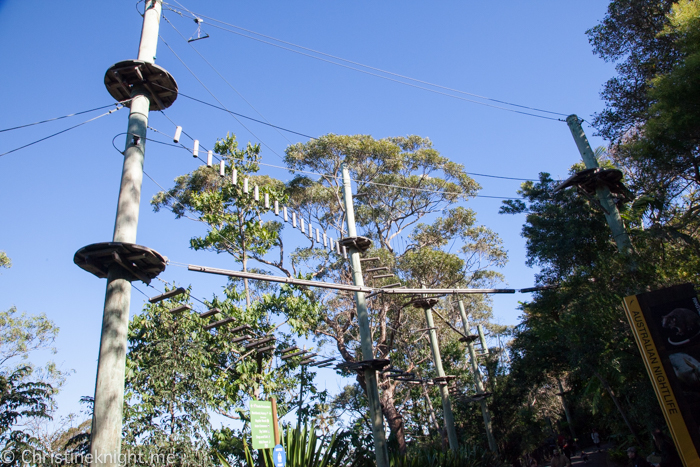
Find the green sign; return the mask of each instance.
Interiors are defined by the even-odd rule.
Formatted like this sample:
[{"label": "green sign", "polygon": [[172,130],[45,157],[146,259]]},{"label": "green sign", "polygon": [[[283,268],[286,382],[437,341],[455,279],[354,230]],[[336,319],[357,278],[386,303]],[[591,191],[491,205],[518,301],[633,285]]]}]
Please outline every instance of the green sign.
[{"label": "green sign", "polygon": [[273,419],[271,402],[263,401],[255,401],[251,400],[249,404],[250,412],[252,439],[252,443],[253,449],[269,449],[275,446],[274,438]]}]

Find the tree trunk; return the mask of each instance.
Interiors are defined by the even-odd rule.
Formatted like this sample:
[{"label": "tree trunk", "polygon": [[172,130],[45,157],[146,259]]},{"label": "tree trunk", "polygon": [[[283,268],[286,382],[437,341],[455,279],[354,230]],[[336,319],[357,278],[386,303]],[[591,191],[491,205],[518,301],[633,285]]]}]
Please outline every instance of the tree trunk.
[{"label": "tree trunk", "polygon": [[395,386],[389,385],[384,387],[380,397],[380,402],[383,414],[389,426],[391,432],[395,437],[397,441],[400,453],[405,454],[407,450],[404,422],[403,418],[396,408],[394,397]]},{"label": "tree trunk", "polygon": [[[397,441],[400,453],[405,454],[407,449],[405,437],[405,430],[403,418],[396,408],[394,397],[395,388],[385,381],[379,384],[382,390],[380,394],[380,404],[382,411],[382,416],[386,419],[390,429],[390,433],[394,435]],[[358,372],[357,380],[366,397],[367,395],[367,389],[363,373]]]}]

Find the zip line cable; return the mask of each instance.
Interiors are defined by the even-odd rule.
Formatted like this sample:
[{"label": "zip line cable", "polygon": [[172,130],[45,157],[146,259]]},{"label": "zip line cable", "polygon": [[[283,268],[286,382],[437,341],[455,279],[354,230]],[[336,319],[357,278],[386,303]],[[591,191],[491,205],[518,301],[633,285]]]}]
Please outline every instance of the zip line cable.
[{"label": "zip line cable", "polygon": [[91,109],[78,112],[58,117],[48,119],[31,123],[9,128],[4,129],[0,130],[0,133],[14,130],[28,127],[41,124],[59,120],[99,110],[122,104],[130,99],[120,102],[98,107]]},{"label": "zip line cable", "polygon": [[234,114],[229,111],[226,107],[209,89],[197,76],[194,72],[177,54],[169,45],[159,33],[159,38],[166,46],[176,57],[182,64],[193,76],[207,91],[219,104],[227,110],[232,117],[256,139],[260,140],[261,144],[267,148],[280,159],[284,159],[277,152],[268,145],[251,130],[237,118]]},{"label": "zip line cable", "polygon": [[[244,115],[230,110],[224,107],[220,107],[216,105],[199,99],[185,94],[178,90],[178,97],[183,97],[205,105],[231,114],[240,117],[268,126],[290,133],[305,137],[311,139],[317,139],[317,138],[309,135],[292,130]],[[156,83],[151,83],[154,85],[167,90],[174,91],[174,90]]]},{"label": "zip line cable", "polygon": [[[430,190],[432,189],[405,186],[353,179],[350,179],[359,184],[381,186],[416,191],[449,195],[465,195],[461,192],[450,192],[442,190]],[[286,167],[259,162],[257,162],[258,165],[285,170],[290,170],[294,173],[301,173],[339,180],[342,178],[335,175],[324,174],[296,169],[290,169]],[[164,142],[149,138],[144,138],[148,141],[151,141],[155,143],[176,148],[183,149],[192,154],[193,150],[180,143],[178,144]],[[494,196],[486,195],[477,195],[473,196],[478,198],[501,199],[521,199],[523,198]],[[121,154],[124,153],[118,149],[114,143],[117,137],[128,134],[129,133],[118,133],[112,140],[113,147]],[[165,133],[158,130],[153,127],[149,126],[149,129],[165,136],[170,136]],[[222,160],[221,154],[211,153],[218,162]],[[206,161],[200,157],[196,157],[205,165]],[[200,144],[200,148],[204,151],[208,151],[205,147]],[[168,192],[162,186],[163,192]],[[510,179],[508,176],[502,178]],[[191,139],[193,137],[186,135]]]},{"label": "zip line cable", "polygon": [[[225,78],[223,74],[218,71],[214,65],[209,61],[188,41],[187,41],[190,46],[224,82],[242,99],[269,125],[276,128],[277,133],[285,139],[289,144],[294,144],[273,125],[269,121],[263,114],[259,111]],[[185,40],[185,38],[180,31],[176,28],[174,24],[167,19],[164,15],[163,17],[174,30]]]},{"label": "zip line cable", "polygon": [[[319,57],[241,33],[215,24],[209,23],[212,27],[279,48],[321,61],[369,75],[408,86],[484,106],[544,119],[565,122],[563,119],[550,117],[517,110],[469,99],[433,89],[392,78]],[[567,116],[567,114],[549,111],[507,102],[473,94],[401,75],[330,55],[267,36],[203,15],[197,15],[181,5],[183,9],[187,10],[190,14],[211,20],[283,43],[319,54],[391,75],[439,88],[456,92],[507,105],[555,115]],[[179,11],[169,8],[167,9],[181,15]]]},{"label": "zip line cable", "polygon": [[[442,89],[486,100],[512,106],[540,112],[567,117],[568,114],[541,109],[500,100],[460,90],[421,80],[385,70],[326,53],[296,44],[263,34],[229,23],[204,15],[194,13],[175,0],[178,5],[194,16],[198,16],[216,22],[262,37],[310,52],[327,57],[383,73],[423,84]],[[164,5],[169,5],[165,1]]]},{"label": "zip line cable", "polygon": [[105,116],[117,111],[124,107],[118,104],[118,107],[107,112],[85,121],[79,124],[70,127],[45,137],[11,150],[0,154],[0,158],[1,157],[19,150],[33,145],[46,140],[74,129]]}]

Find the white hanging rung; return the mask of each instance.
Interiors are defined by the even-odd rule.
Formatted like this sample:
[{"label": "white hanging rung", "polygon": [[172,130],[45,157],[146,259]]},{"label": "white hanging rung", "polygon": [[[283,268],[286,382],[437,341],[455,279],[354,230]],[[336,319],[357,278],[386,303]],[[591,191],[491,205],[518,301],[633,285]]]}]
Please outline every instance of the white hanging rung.
[{"label": "white hanging rung", "polygon": [[292,223],[294,228],[297,228],[297,223],[296,214],[294,211],[292,214]]},{"label": "white hanging rung", "polygon": [[199,150],[199,142],[198,140],[194,140],[193,151],[193,156],[194,158],[198,158]]},{"label": "white hanging rung", "polygon": [[246,195],[247,194],[249,190],[248,189],[248,179],[246,176],[243,181],[243,191]]},{"label": "white hanging rung", "polygon": [[327,235],[324,231],[323,236],[323,243],[324,247],[327,247]]},{"label": "white hanging rung", "polygon": [[320,232],[318,228],[316,230],[316,242],[320,243],[321,239],[320,241]]},{"label": "white hanging rung", "polygon": [[207,165],[208,167],[212,167],[213,159],[213,151],[211,150],[209,150],[207,154]]},{"label": "white hanging rung", "polygon": [[300,225],[301,231],[304,235],[306,233],[305,230],[305,222],[303,218],[300,218]]},{"label": "white hanging rung", "polygon": [[337,254],[340,255],[341,253],[340,245],[337,241],[335,242],[336,250]]},{"label": "white hanging rung", "polygon": [[288,217],[287,206],[283,207],[283,218],[285,222],[288,222]]},{"label": "white hanging rung", "polygon": [[264,205],[266,209],[269,209],[270,205],[269,200],[269,195],[266,191],[266,193],[264,193]]},{"label": "white hanging rung", "polygon": [[179,143],[180,137],[181,139],[182,128],[181,126],[177,126],[176,129],[175,134],[173,138],[173,142],[175,143]]},{"label": "white hanging rung", "polygon": [[279,205],[278,200],[275,200],[274,203],[274,213],[275,215],[279,215]]},{"label": "white hanging rung", "polygon": [[345,246],[342,246],[342,248],[343,258],[347,259],[348,255],[347,257],[347,250]]},{"label": "white hanging rung", "polygon": [[232,170],[232,174],[231,178],[232,184],[236,185],[237,183],[237,170],[234,166]]},{"label": "white hanging rung", "polygon": [[329,249],[332,251],[334,248],[334,239],[331,237],[329,237]]},{"label": "white hanging rung", "polygon": [[309,221],[308,226],[309,233],[308,231],[308,236],[312,241],[313,239],[313,228],[311,223]]},{"label": "white hanging rung", "polygon": [[225,162],[226,161],[222,160],[220,162],[220,176],[223,177],[225,176]]},{"label": "white hanging rung", "polygon": [[254,199],[255,201],[259,201],[259,189],[258,185],[255,185],[254,188]]}]

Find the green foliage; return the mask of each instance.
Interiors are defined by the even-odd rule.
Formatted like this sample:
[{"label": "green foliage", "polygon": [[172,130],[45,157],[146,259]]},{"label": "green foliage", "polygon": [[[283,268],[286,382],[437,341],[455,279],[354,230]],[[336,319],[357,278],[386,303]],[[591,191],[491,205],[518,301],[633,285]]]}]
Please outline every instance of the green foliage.
[{"label": "green foliage", "polygon": [[[343,136],[330,134],[304,144],[300,143],[287,148],[285,161],[292,169],[326,174],[318,179],[300,175],[288,184],[290,204],[323,230],[344,229],[345,218],[340,167],[344,162],[356,186],[354,197],[355,215],[358,231],[373,240],[375,246],[364,255],[381,259],[373,266],[386,266],[397,278],[371,279],[367,275],[368,285],[379,287],[399,281],[402,285],[416,287],[488,287],[500,282],[501,276],[494,270],[506,262],[506,254],[497,235],[485,227],[478,225],[475,212],[455,205],[473,196],[479,187],[464,171],[462,166],[450,161],[433,148],[429,139],[416,136],[376,139],[366,135]],[[411,371],[421,377],[436,376],[430,351],[418,329],[426,327],[423,310],[404,306],[405,300],[399,297],[379,296],[368,302],[377,358],[389,358],[394,366]],[[421,391],[380,375],[380,395],[383,412],[391,431],[389,438],[399,451],[405,451],[408,437],[423,432],[428,411],[423,407]],[[333,342],[346,361],[362,360],[354,300],[349,295],[318,295],[324,309],[323,323],[316,330],[325,340]],[[297,250],[293,256],[294,265],[312,271],[315,277],[328,281],[346,283],[352,280],[351,273],[337,255],[316,249],[312,241],[310,246]],[[365,388],[362,376],[357,377],[358,384],[334,399],[335,413],[346,411],[356,418],[349,423],[353,430],[353,455],[358,459],[364,456],[367,431],[366,421],[358,410]],[[469,378],[463,345],[457,342],[457,335],[443,321],[436,321],[446,372]],[[487,297],[470,296],[466,301],[474,324],[486,321],[490,311]],[[451,323],[460,321],[455,304],[445,300],[438,305],[438,310]]]},{"label": "green foliage", "polygon": [[[347,446],[337,432],[329,437],[318,438],[316,431],[307,426],[294,428],[286,426],[280,440],[285,450],[287,460],[286,467],[337,467],[346,466]],[[255,456],[246,442],[242,441],[243,452],[243,458],[247,467],[257,467],[262,465],[269,467],[273,465],[271,449],[261,450]],[[217,450],[217,457],[224,467],[231,467],[229,460]]]},{"label": "green foliage", "polygon": [[[0,459],[1,465],[21,465],[21,451],[39,449],[41,446],[31,425],[43,419],[51,419],[54,406],[54,397],[68,373],[61,370],[50,360],[44,367],[37,368],[29,360],[33,353],[41,350],[56,353],[53,344],[59,330],[57,326],[43,314],[34,316],[19,312],[13,307],[6,311],[0,311],[0,451],[14,454],[14,460]],[[0,253],[0,267],[10,267],[11,263],[5,254]]]},{"label": "green foliage", "polygon": [[10,258],[8,257],[4,251],[0,251],[0,268],[10,268],[12,265]]},{"label": "green foliage", "polygon": [[2,460],[2,465],[21,465],[21,451],[28,449],[32,449],[36,441],[32,435],[25,430],[19,428],[17,424],[32,418],[51,418],[51,411],[55,389],[48,383],[29,380],[33,371],[31,366],[25,365],[9,371],[0,371],[0,452],[14,453],[14,461],[7,463],[5,456]]},{"label": "green foliage", "polygon": [[411,450],[407,455],[402,455],[397,453],[391,456],[390,461],[391,467],[500,467],[503,465],[498,456],[487,450],[477,446],[463,446],[457,451],[448,450],[424,449],[417,449]]}]

